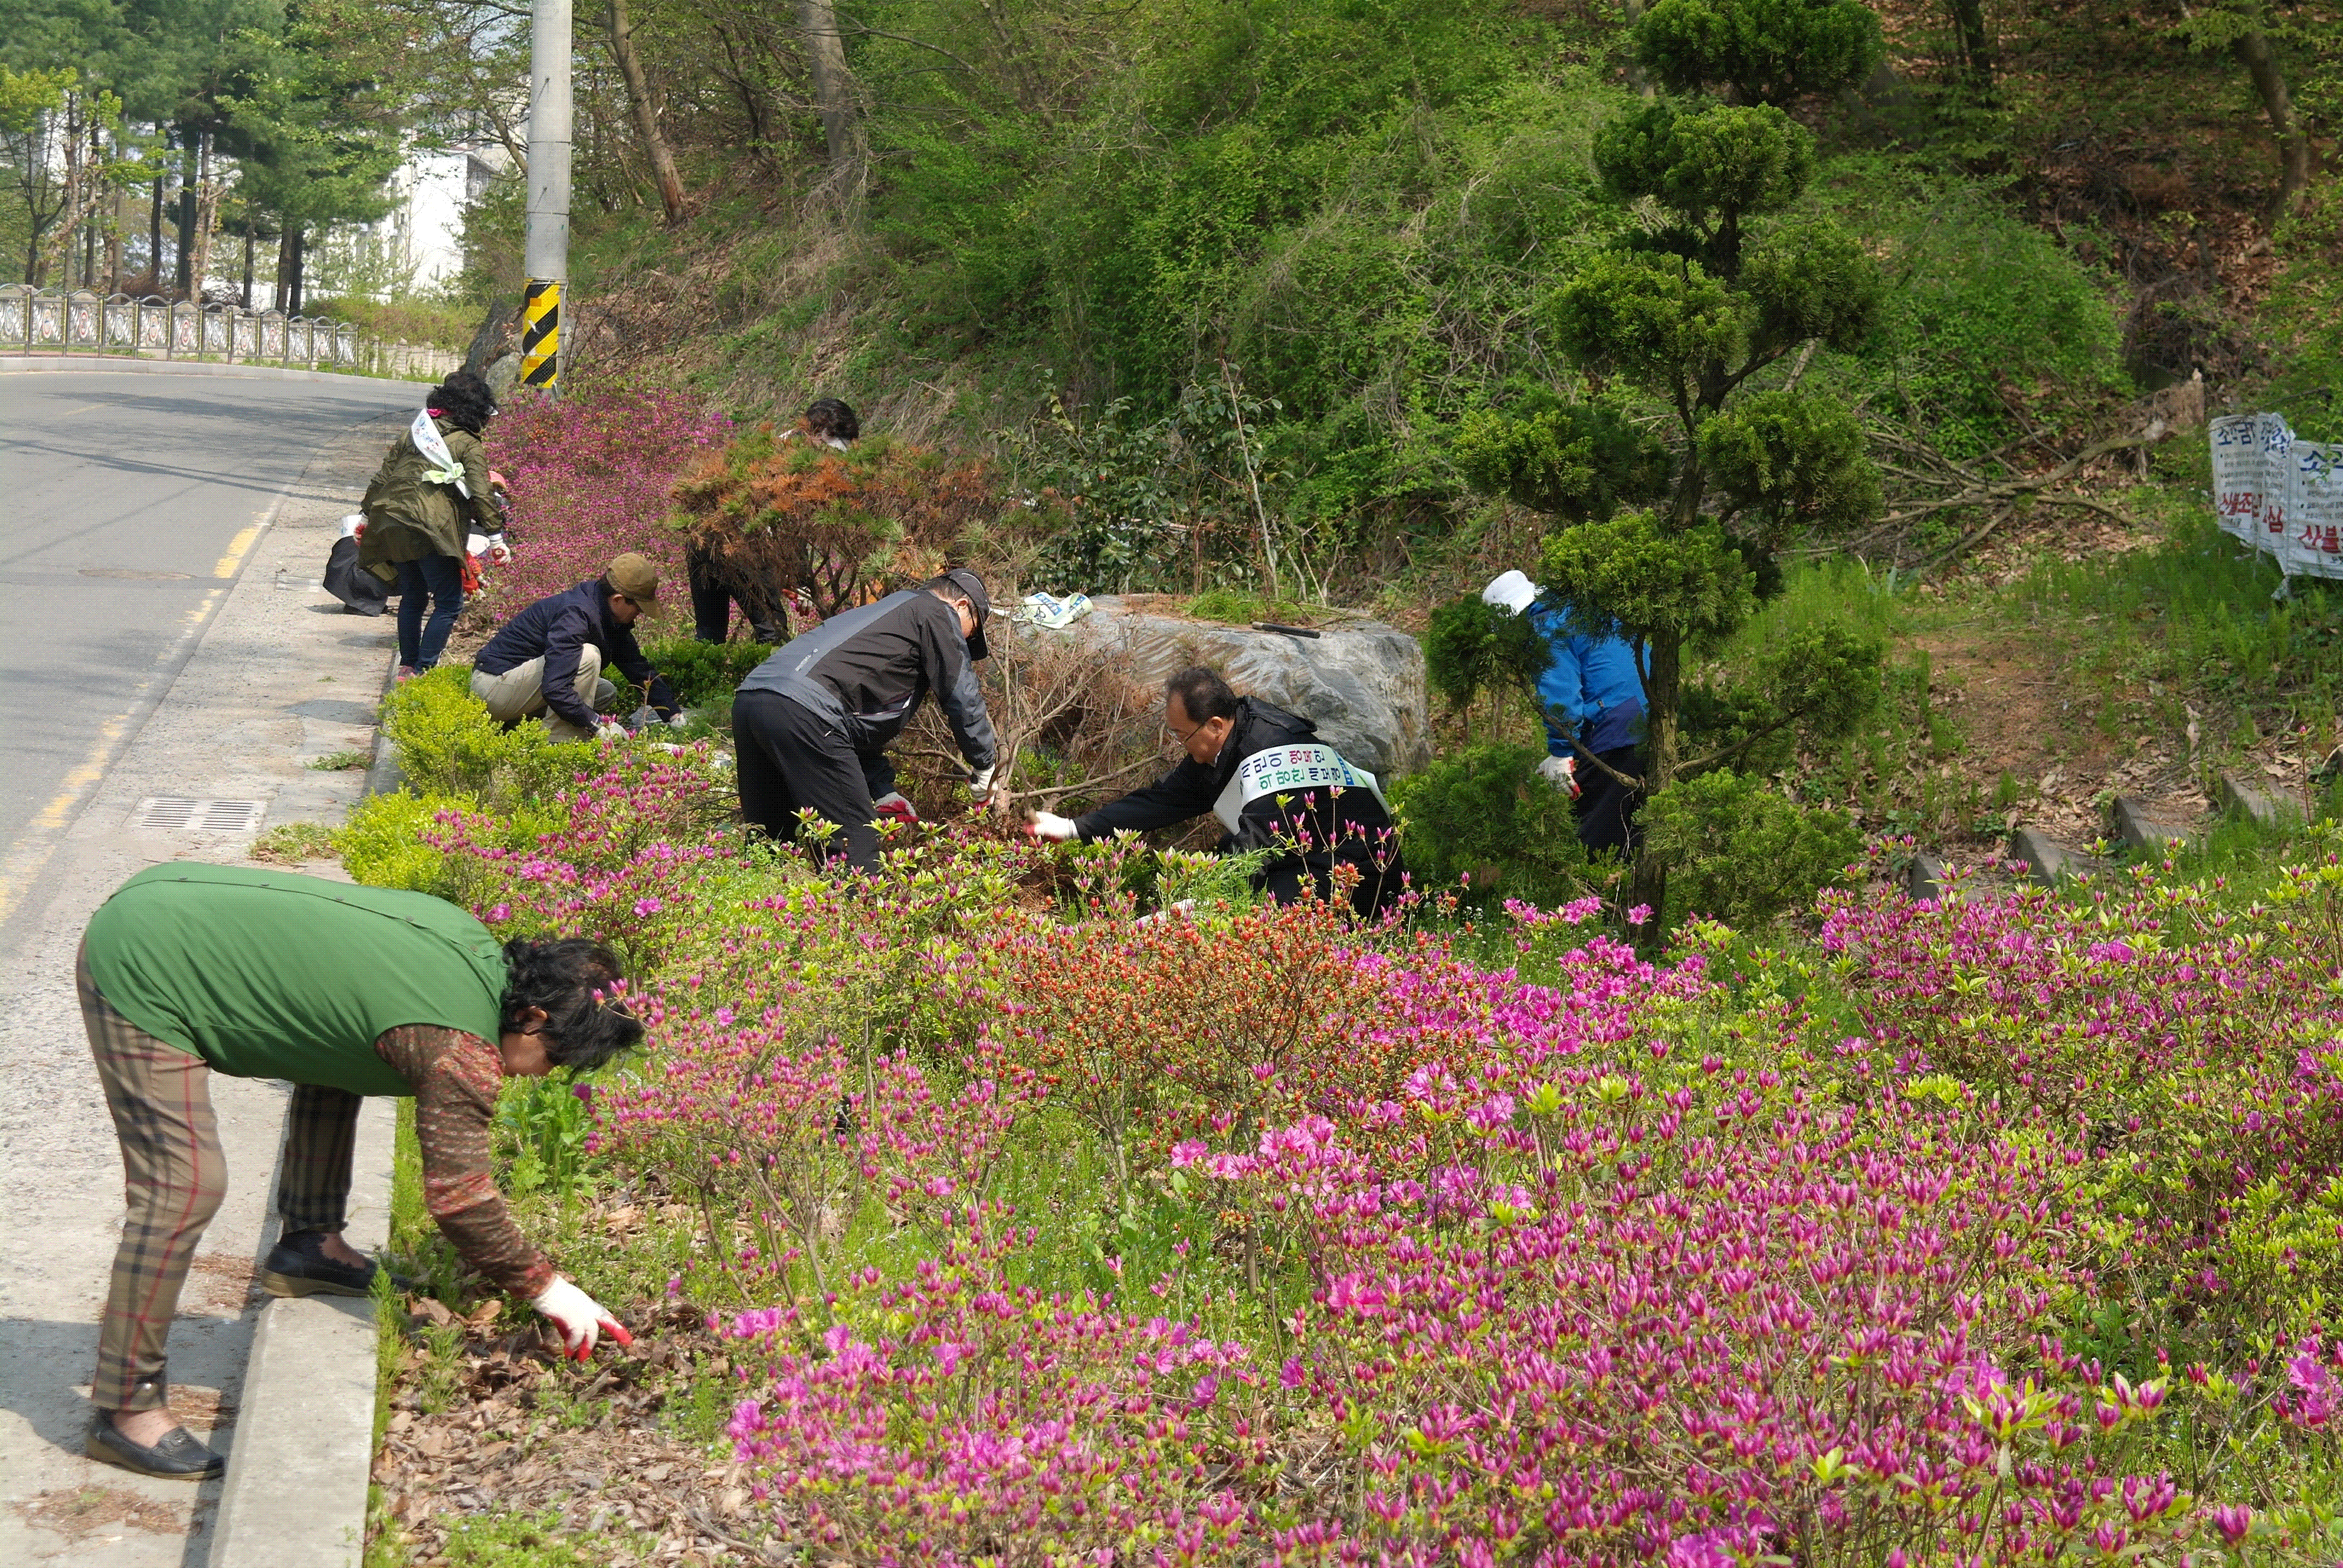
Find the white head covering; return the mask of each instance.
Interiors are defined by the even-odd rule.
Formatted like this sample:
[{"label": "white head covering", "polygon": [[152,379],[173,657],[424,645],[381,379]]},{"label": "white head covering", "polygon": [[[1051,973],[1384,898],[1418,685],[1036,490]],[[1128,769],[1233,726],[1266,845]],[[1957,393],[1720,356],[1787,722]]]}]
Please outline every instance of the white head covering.
[{"label": "white head covering", "polygon": [[1541,590],[1520,570],[1508,570],[1492,580],[1483,589],[1481,596],[1484,603],[1503,608],[1513,613],[1521,614],[1535,598]]}]

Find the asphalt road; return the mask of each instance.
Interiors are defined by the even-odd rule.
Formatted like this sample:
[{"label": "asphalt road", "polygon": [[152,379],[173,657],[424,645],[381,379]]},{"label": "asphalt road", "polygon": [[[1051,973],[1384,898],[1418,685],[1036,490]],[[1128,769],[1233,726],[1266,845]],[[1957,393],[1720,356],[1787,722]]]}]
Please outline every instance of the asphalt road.
[{"label": "asphalt road", "polygon": [[277,497],[320,449],[357,422],[418,404],[419,384],[300,382],[97,370],[0,374],[0,843],[9,846],[9,878],[0,905],[21,898],[32,846],[59,829],[196,638],[225,588],[239,573]]}]

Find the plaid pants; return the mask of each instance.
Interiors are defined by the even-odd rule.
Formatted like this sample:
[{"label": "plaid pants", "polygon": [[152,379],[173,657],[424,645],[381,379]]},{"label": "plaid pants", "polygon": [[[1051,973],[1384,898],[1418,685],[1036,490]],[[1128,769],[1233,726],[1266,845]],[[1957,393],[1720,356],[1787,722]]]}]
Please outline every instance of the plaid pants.
[{"label": "plaid pants", "polygon": [[[85,1025],[123,1155],[127,1216],[101,1322],[92,1402],[101,1410],[144,1411],[167,1404],[166,1337],[198,1240],[225,1196],[226,1171],[208,1091],[209,1068],[201,1059],[146,1034],[109,1005],[95,988],[84,956],[76,961],[76,983]],[[360,1098],[341,1089],[297,1085],[288,1110],[277,1201],[286,1231],[342,1230]]]}]

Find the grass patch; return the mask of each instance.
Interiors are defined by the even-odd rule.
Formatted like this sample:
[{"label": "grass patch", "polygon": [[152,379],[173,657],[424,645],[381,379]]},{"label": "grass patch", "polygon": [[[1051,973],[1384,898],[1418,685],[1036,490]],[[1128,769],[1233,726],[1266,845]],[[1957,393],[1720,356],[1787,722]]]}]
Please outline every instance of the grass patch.
[{"label": "grass patch", "polygon": [[366,750],[347,749],[326,754],[311,760],[305,766],[311,770],[329,772],[367,769],[371,763],[371,753]]},{"label": "grass patch", "polygon": [[298,822],[279,825],[266,831],[256,840],[247,856],[256,861],[294,865],[336,859],[337,851],[336,830],[321,822]]}]

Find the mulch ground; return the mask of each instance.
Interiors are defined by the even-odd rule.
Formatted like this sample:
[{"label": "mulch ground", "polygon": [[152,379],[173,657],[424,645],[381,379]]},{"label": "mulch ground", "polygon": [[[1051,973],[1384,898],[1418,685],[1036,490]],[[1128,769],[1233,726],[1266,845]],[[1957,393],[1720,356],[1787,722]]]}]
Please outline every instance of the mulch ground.
[{"label": "mulch ground", "polygon": [[753,1502],[739,1469],[680,1436],[662,1415],[670,1398],[695,1379],[732,1377],[724,1345],[697,1309],[679,1304],[633,1316],[637,1344],[629,1351],[605,1344],[585,1368],[559,1362],[534,1327],[497,1336],[488,1331],[499,1309],[492,1301],[467,1322],[435,1301],[417,1302],[414,1324],[463,1325],[464,1339],[455,1364],[436,1370],[455,1375],[459,1395],[437,1412],[423,1410],[425,1382],[437,1363],[419,1342],[402,1351],[393,1412],[372,1472],[380,1497],[368,1523],[370,1544],[385,1538],[417,1568],[447,1563],[451,1538],[467,1519],[490,1512],[558,1517],[557,1535],[596,1562],[695,1568],[798,1562],[799,1554],[778,1537],[766,1509]]}]

